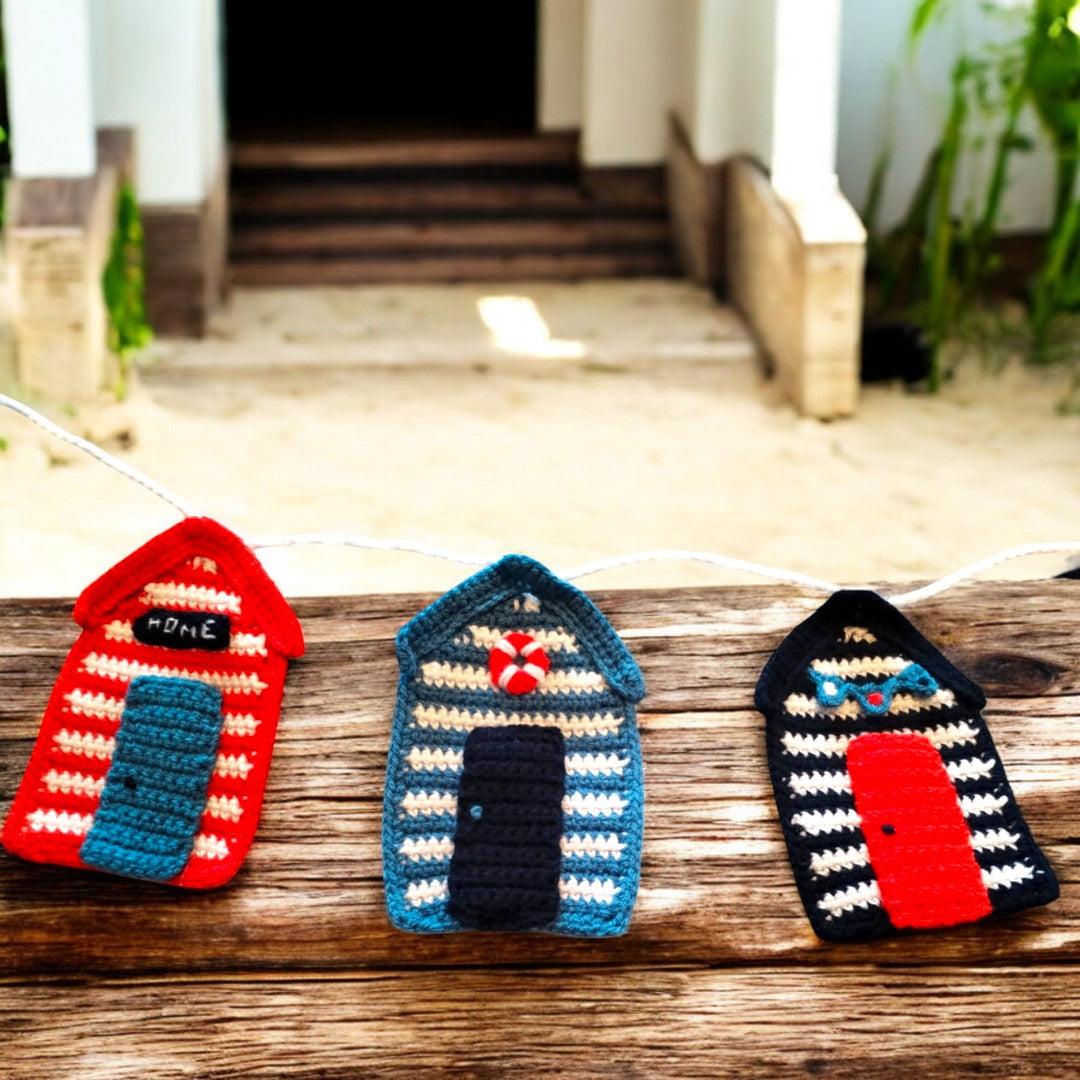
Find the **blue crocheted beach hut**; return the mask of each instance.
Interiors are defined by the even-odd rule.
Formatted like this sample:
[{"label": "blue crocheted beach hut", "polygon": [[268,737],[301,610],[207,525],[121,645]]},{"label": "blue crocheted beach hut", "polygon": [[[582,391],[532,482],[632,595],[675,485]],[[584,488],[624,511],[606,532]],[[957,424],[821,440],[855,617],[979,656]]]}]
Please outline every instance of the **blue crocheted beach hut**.
[{"label": "blue crocheted beach hut", "polygon": [[603,615],[585,595],[527,557],[511,554],[459,585],[411,620],[397,635],[400,680],[389,755],[384,807],[383,860],[388,913],[395,926],[411,932],[439,932],[470,929],[535,930],[574,935],[611,936],[626,931],[638,887],[643,817],[642,767],[634,705],[645,695],[644,682],[635,661]]}]

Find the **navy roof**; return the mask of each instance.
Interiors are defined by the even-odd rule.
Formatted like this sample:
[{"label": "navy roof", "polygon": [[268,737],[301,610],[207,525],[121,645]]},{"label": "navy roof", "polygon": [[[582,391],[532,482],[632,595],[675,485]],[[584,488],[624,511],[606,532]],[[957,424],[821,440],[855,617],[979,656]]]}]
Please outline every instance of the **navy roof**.
[{"label": "navy roof", "polygon": [[601,612],[583,592],[552,574],[544,565],[523,555],[511,554],[490,565],[452,589],[417,615],[398,632],[396,647],[402,675],[410,678],[417,671],[417,656],[450,639],[485,609],[504,600],[527,593],[533,595],[555,612],[595,658],[601,672],[611,687],[627,701],[637,702],[644,696],[645,688],[643,677],[633,657]]},{"label": "navy roof", "polygon": [[927,669],[957,695],[975,709],[982,709],[987,701],[980,688],[953,665],[893,606],[877,593],[867,590],[840,590],[833,594],[814,614],[794,628],[772,656],[761,673],[755,692],[755,705],[762,712],[777,708],[804,673],[811,660],[835,650],[837,640],[845,626],[859,625],[872,629],[876,634],[897,639],[907,656]]}]

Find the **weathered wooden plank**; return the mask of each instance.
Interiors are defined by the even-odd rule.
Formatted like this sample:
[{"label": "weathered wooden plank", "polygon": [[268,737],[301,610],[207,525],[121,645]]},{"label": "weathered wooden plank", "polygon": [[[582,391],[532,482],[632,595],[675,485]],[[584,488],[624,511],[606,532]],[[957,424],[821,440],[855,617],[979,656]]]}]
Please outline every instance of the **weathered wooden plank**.
[{"label": "weathered wooden plank", "polygon": [[242,981],[234,978],[164,981],[6,984],[0,991],[0,1028],[6,1032],[0,1055],[12,1080],[163,1078],[361,1078],[450,1071],[475,1076],[621,1076],[822,1076],[826,1077],[921,1076],[1075,1077],[1080,1069],[1080,1002],[1061,967],[1014,968],[1001,966],[963,969],[765,967],[760,969],[511,970],[352,974],[330,981],[303,978]]},{"label": "weathered wooden plank", "polygon": [[[1080,957],[1080,867],[1076,846],[1080,829],[1080,594],[1076,582],[980,585],[918,606],[911,614],[921,628],[992,695],[987,717],[1027,818],[1063,883],[1058,903],[997,923],[862,945],[825,945],[814,938],[799,907],[769,789],[760,718],[751,705],[759,668],[792,626],[817,606],[819,598],[764,588],[675,590],[647,593],[597,593],[596,598],[638,657],[650,689],[641,717],[646,774],[647,820],[641,895],[629,936],[611,942],[571,941],[539,935],[453,935],[410,939],[391,929],[383,911],[379,838],[385,756],[396,683],[392,634],[431,597],[413,596],[310,599],[297,602],[309,652],[291,671],[262,827],[246,866],[230,888],[202,895],[0,857],[0,971],[12,973],[252,970],[353,970],[374,966],[474,965],[488,963],[746,963],[786,960],[842,965],[870,961],[969,963],[1007,957],[1021,964]],[[14,792],[56,672],[75,635],[66,603],[9,601],[0,604],[5,636],[0,652],[0,795],[5,804]]]}]

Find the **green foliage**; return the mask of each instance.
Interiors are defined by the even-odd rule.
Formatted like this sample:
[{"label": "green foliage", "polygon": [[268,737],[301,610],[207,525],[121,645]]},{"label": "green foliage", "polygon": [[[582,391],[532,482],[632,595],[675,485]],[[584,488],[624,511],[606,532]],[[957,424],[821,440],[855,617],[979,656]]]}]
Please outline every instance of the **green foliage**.
[{"label": "green foliage", "polygon": [[[903,221],[884,236],[874,227],[889,157],[882,154],[871,177],[866,219],[871,236],[869,263],[877,304],[884,312],[901,313],[923,326],[934,353],[930,386],[935,389],[942,380],[940,345],[960,329],[986,291],[1001,263],[995,249],[1003,200],[1014,156],[1030,151],[1033,142],[1019,130],[1026,115],[1035,115],[1054,151],[1054,214],[1040,269],[1030,284],[1031,357],[1038,362],[1066,359],[1077,363],[1080,350],[1056,347],[1052,327],[1064,313],[1080,311],[1080,203],[1076,189],[1080,152],[1080,0],[1035,0],[1028,11],[1004,10],[996,4],[982,4],[983,17],[1021,20],[1004,44],[990,44],[957,60],[951,78],[949,110],[938,143],[932,151]],[[909,47],[915,50],[933,25],[952,8],[952,0],[916,0],[909,28]],[[985,187],[957,214],[960,162],[980,156],[985,165]]]},{"label": "green foliage", "polygon": [[132,353],[150,343],[153,336],[146,314],[143,233],[141,219],[133,188],[126,184],[120,188],[117,205],[117,221],[112,240],[110,256],[102,277],[102,287],[109,320],[108,340],[109,348],[120,359],[121,375],[116,394],[122,397],[126,389],[126,378]]}]

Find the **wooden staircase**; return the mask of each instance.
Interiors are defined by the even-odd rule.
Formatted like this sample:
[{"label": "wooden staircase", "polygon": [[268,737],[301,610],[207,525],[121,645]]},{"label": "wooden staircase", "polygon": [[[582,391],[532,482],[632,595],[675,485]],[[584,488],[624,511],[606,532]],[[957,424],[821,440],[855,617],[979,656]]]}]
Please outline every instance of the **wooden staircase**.
[{"label": "wooden staircase", "polygon": [[230,275],[234,284],[253,286],[528,279],[568,279],[676,274],[661,171],[637,171],[608,177],[588,191],[580,184],[576,136],[544,135],[311,141],[266,139],[237,142],[232,149]]}]

